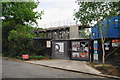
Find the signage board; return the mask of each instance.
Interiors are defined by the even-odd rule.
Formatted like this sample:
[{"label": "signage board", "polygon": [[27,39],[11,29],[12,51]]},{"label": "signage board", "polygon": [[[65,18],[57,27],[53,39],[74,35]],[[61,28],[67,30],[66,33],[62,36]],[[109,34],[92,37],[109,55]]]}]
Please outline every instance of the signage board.
[{"label": "signage board", "polygon": [[64,43],[55,43],[55,51],[60,52],[64,52]]},{"label": "signage board", "polygon": [[46,47],[49,48],[51,47],[51,41],[46,41]]},{"label": "signage board", "polygon": [[94,60],[98,60],[98,54],[94,54]]},{"label": "signage board", "polygon": [[22,59],[28,59],[29,57],[29,55],[25,54],[27,55],[22,55]]},{"label": "signage board", "polygon": [[120,45],[120,40],[119,39],[115,39],[113,40],[112,41],[112,47],[119,47]]},{"label": "signage board", "polygon": [[110,43],[108,42],[106,43],[105,44],[105,50],[109,50],[109,47]]},{"label": "signage board", "polygon": [[98,60],[98,41],[96,39],[93,44],[94,46],[93,45],[94,50],[94,54],[93,57],[94,55],[94,60]]},{"label": "signage board", "polygon": [[73,41],[72,44],[72,58],[75,59],[82,59],[80,60],[84,59],[82,60],[89,59],[89,48],[88,44],[89,46],[88,41]]}]

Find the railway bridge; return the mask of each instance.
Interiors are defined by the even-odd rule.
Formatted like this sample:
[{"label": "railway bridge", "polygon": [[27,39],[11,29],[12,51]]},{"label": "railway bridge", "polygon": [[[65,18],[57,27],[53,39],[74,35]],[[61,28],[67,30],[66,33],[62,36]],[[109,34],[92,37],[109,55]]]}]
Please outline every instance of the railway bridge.
[{"label": "railway bridge", "polygon": [[76,25],[72,26],[63,26],[57,27],[49,28],[42,30],[33,31],[36,35],[37,38],[42,38],[56,40],[62,40],[77,39],[86,39],[86,38],[84,34],[82,34],[81,30],[88,31],[89,31],[89,28],[91,27],[87,26]]}]

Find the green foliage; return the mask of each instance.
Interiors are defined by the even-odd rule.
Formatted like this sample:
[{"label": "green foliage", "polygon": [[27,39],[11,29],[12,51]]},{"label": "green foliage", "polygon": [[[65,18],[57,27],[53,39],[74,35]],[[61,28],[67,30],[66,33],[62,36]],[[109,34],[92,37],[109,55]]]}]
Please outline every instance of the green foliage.
[{"label": "green foliage", "polygon": [[29,59],[44,59],[46,57],[42,56],[38,56],[32,55],[34,56],[29,56]]},{"label": "green foliage", "polygon": [[[8,43],[8,39],[9,33],[11,30],[15,30],[15,23],[11,21],[5,21],[7,22],[3,22],[2,25],[2,52],[6,54],[7,55],[8,50],[9,52],[8,48],[9,44]],[[12,24],[11,25],[11,23],[12,23]]]},{"label": "green foliage", "polygon": [[74,17],[75,15],[75,19],[80,21],[82,24],[83,25],[91,25],[93,21],[97,21],[97,22],[104,19],[105,18],[111,16],[116,16],[120,15],[119,11],[120,9],[119,5],[120,7],[120,2],[108,2],[110,1],[104,2],[82,2],[79,0],[77,0],[77,2],[79,6],[79,10],[75,12]]},{"label": "green foliage", "polygon": [[33,11],[36,7],[37,8],[38,3],[32,2],[3,2],[2,5],[2,16],[4,17],[2,25],[2,48],[3,54],[4,56],[8,56],[12,57],[21,56],[22,54],[23,53],[34,54],[35,52],[33,48],[33,42],[32,38],[35,37],[35,34],[31,33],[30,31],[34,30],[36,28],[34,28],[29,25],[33,24],[37,24],[36,19],[41,19],[41,15],[44,13],[42,11],[38,12],[40,13]]},{"label": "green foliage", "polygon": [[[47,58],[43,56],[39,56],[35,55],[31,54],[33,55],[29,55],[29,59],[27,60],[34,59],[46,59],[44,58],[48,59]],[[22,58],[22,54],[21,56],[16,56],[17,60],[18,59],[24,60]]]},{"label": "green foliage", "polygon": [[32,27],[25,25],[27,26],[20,25],[16,26],[19,27],[15,30],[11,30],[8,37],[9,43],[9,48],[8,46],[9,52],[8,56],[9,54],[12,58],[13,57],[20,55],[21,57],[22,53],[24,53],[33,54],[34,52],[32,45],[33,41],[32,38],[36,36],[35,35],[29,32],[32,30]]},{"label": "green foliage", "polygon": [[27,25],[23,26],[24,25],[17,25],[17,29],[15,30],[11,30],[9,35],[8,38],[10,40],[21,40],[21,38],[22,38],[26,39],[24,38],[33,39],[31,38],[35,37],[35,35],[29,32],[32,31],[33,27],[31,27]]},{"label": "green foliage", "polygon": [[4,21],[8,21],[12,20],[17,24],[25,24],[25,22],[29,24],[32,23],[37,23],[36,20],[37,19],[41,19],[41,16],[43,12],[41,11],[40,13],[33,11],[36,7],[37,9],[37,6],[38,4],[34,2],[3,2],[2,5],[2,17],[3,15],[5,17]]},{"label": "green foliage", "polygon": [[[82,30],[80,30],[80,36],[83,38],[87,38],[88,39],[90,37],[89,34],[86,33],[84,29]],[[88,33],[89,33],[89,32],[88,31]]]},{"label": "green foliage", "polygon": [[104,45],[106,37],[106,28],[108,25],[103,26],[101,23],[101,21],[102,21],[106,18],[108,18],[114,16],[120,16],[120,10],[119,12],[120,8],[120,1],[118,2],[111,2],[107,1],[103,2],[82,2],[79,0],[77,0],[78,6],[79,4],[79,9],[74,15],[76,20],[79,20],[83,26],[86,25],[90,26],[94,24],[96,23],[94,22],[100,22],[96,25],[98,25],[98,28],[100,32],[102,47],[102,54],[103,52],[102,57],[102,61],[104,65],[105,62],[105,49]]}]

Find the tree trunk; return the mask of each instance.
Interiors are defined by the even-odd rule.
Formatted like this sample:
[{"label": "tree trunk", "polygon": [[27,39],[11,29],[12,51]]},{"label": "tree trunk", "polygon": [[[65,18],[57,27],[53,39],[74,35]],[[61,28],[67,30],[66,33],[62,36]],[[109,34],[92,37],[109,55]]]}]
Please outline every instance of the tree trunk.
[{"label": "tree trunk", "polygon": [[105,35],[103,35],[103,32],[101,27],[100,32],[101,36],[102,48],[102,63],[104,67],[105,61],[105,45],[104,47],[105,39]]},{"label": "tree trunk", "polygon": [[102,49],[103,53],[102,58],[102,63],[104,66],[105,62],[105,49],[104,44],[104,40],[102,40]]}]

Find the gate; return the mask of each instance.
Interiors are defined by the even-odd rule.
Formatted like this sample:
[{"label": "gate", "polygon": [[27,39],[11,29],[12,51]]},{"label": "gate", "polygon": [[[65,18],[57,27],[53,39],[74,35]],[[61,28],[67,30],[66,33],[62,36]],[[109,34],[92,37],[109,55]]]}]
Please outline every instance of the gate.
[{"label": "gate", "polygon": [[55,59],[69,59],[70,58],[69,55],[69,50],[68,52],[69,45],[68,47],[69,43],[68,41],[58,41],[56,40],[52,42],[52,58]]},{"label": "gate", "polygon": [[77,41],[71,41],[71,47],[72,51],[71,49],[71,56],[72,54],[71,59],[80,60],[90,60],[90,56],[89,45],[89,40],[81,40]]}]

